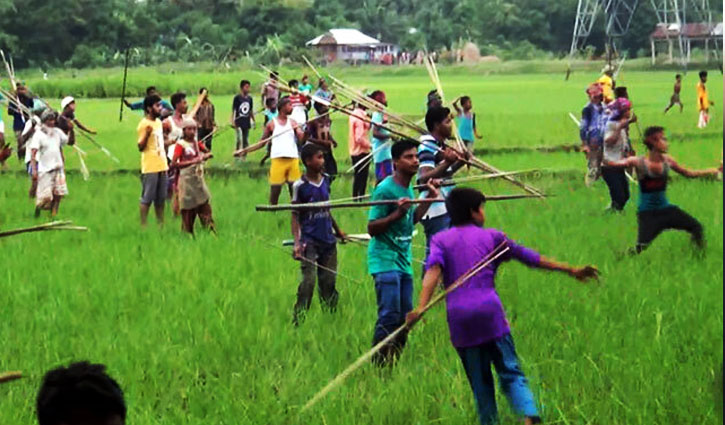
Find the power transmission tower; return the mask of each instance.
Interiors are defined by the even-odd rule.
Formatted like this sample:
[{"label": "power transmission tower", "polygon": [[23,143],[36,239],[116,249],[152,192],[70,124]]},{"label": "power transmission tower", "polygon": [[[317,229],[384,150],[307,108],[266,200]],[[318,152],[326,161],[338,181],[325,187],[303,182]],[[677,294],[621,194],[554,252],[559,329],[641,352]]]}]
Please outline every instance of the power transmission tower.
[{"label": "power transmission tower", "polygon": [[639,0],[579,0],[570,51],[570,58],[583,46],[592,30],[598,14],[602,12],[605,16],[605,32],[607,39],[606,49],[607,55],[607,60],[610,65],[613,57],[617,52],[616,45],[616,41],[627,34],[631,23],[632,18],[637,8]]}]

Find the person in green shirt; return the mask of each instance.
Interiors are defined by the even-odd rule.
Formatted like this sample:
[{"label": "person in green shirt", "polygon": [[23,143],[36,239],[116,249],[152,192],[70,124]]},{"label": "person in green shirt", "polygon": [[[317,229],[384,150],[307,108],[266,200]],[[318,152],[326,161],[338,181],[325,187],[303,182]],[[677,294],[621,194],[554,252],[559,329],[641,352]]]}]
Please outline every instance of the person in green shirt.
[{"label": "person in green shirt", "polygon": [[300,86],[299,84],[298,90],[305,95],[308,96],[311,94],[313,86],[309,83],[309,79],[307,75],[303,75],[301,79]]},{"label": "person in green shirt", "polygon": [[[376,205],[371,208],[367,230],[372,237],[368,249],[368,270],[375,282],[378,310],[378,316],[374,331],[373,347],[405,323],[405,315],[412,310],[413,280],[411,243],[414,225],[425,215],[430,204],[425,202],[412,209],[410,200],[415,198],[411,185],[411,181],[418,171],[417,144],[410,141],[399,141],[392,146],[391,152],[395,170],[393,175],[386,177],[374,190],[371,200],[398,200],[397,205]],[[378,352],[373,359],[374,363],[381,366],[394,362],[399,356],[407,340],[407,334],[403,331],[397,338]],[[440,181],[432,179],[427,182],[429,198],[438,198],[439,194]]]}]

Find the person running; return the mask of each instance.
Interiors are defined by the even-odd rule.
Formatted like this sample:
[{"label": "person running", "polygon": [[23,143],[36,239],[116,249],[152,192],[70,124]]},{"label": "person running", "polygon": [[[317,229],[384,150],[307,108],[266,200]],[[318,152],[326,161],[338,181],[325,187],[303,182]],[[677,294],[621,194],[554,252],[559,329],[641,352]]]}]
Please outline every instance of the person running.
[{"label": "person running", "polygon": [[141,153],[141,172],[142,192],[140,200],[140,222],[142,227],[146,226],[150,206],[153,202],[158,225],[163,225],[164,219],[164,208],[168,184],[168,178],[167,174],[168,166],[166,158],[163,125],[160,118],[162,111],[161,98],[154,94],[146,97],[144,101],[145,116],[137,126],[138,142],[138,148]]},{"label": "person running", "polygon": [[84,361],[70,364],[66,367],[62,366],[48,371],[44,376],[36,398],[35,411],[39,425],[122,425],[126,424],[127,408],[123,391],[117,382],[107,374],[105,364],[94,364]]},{"label": "person running", "polygon": [[[14,100],[8,103],[8,115],[13,117],[13,131],[15,135],[17,144],[17,148],[16,152],[19,160],[23,159],[25,155],[25,145],[21,143],[21,133],[25,126],[25,124],[29,118],[26,113],[22,111],[22,107],[17,106]],[[29,109],[33,107],[34,102],[26,86],[21,83],[17,83],[15,93],[18,103]]]},{"label": "person running", "polygon": [[620,161],[628,156],[629,139],[626,128],[635,120],[631,113],[631,103],[625,98],[619,98],[608,105],[611,112],[604,135],[603,144],[603,162],[601,168],[601,174],[609,190],[611,202],[607,209],[616,212],[622,211],[630,196],[629,191],[629,185],[623,168],[609,167],[608,163]]},{"label": "person running", "polygon": [[278,83],[279,75],[277,71],[274,71],[269,74],[269,79],[262,85],[261,92],[261,104],[266,106],[266,99],[272,99],[276,105],[280,98],[280,92],[278,87]]},{"label": "person running", "polygon": [[[241,80],[239,86],[241,91],[233,98],[232,111],[232,115],[230,119],[232,125],[235,129],[236,135],[236,150],[248,147],[248,141],[250,129],[255,127],[256,124],[254,119],[253,104],[253,99],[250,95],[251,83],[247,80]],[[270,98],[268,103],[276,103],[276,100]],[[245,153],[241,158],[243,161],[246,157]]]},{"label": "person running", "polygon": [[647,127],[644,133],[644,143],[648,151],[647,155],[639,157],[630,157],[619,161],[607,162],[608,167],[624,168],[634,166],[637,170],[637,176],[639,180],[639,197],[637,218],[638,224],[638,230],[637,243],[634,249],[634,253],[639,253],[648,247],[657,236],[664,230],[673,229],[687,231],[698,248],[703,249],[705,244],[702,225],[694,218],[678,207],[669,203],[666,194],[668,175],[670,169],[688,178],[694,178],[708,176],[716,176],[722,172],[722,162],[719,168],[712,168],[701,170],[691,170],[679,164],[674,158],[667,154],[668,146],[663,127],[657,126]]},{"label": "person running", "polygon": [[680,99],[681,83],[682,83],[681,78],[681,74],[676,74],[675,81],[673,89],[673,93],[671,96],[669,105],[665,108],[664,113],[666,114],[675,104],[679,105],[681,114],[683,111],[683,105]]},{"label": "person running", "polygon": [[460,136],[469,152],[473,153],[474,136],[476,140],[483,138],[477,133],[476,116],[472,109],[472,102],[469,96],[463,96],[453,101],[453,107],[455,108],[457,116],[457,124]]},{"label": "person running", "polygon": [[605,111],[602,102],[603,96],[601,88],[598,84],[591,84],[586,91],[589,101],[582,110],[581,116],[580,127],[581,151],[584,152],[587,158],[587,167],[588,169],[585,180],[586,185],[589,186],[599,178],[601,174],[601,163],[603,152],[602,148],[603,140],[603,126],[606,121]]},{"label": "person running", "polygon": [[198,91],[201,96],[206,90],[207,94],[204,97],[201,104],[198,109],[194,118],[198,124],[198,134],[197,136],[199,141],[205,144],[206,149],[210,152],[212,149],[212,142],[213,134],[216,130],[217,127],[215,119],[215,109],[214,104],[210,101],[207,89],[203,87]]},{"label": "person running", "polygon": [[[336,245],[336,237],[344,241],[345,235],[327,209],[292,211],[291,223],[292,235],[294,239],[294,258],[300,261],[302,280],[298,286],[297,299],[294,307],[293,322],[296,327],[301,323],[310,307],[316,280],[319,287],[319,295],[324,308],[335,311],[339,296],[336,286],[337,254]],[[301,149],[301,158],[307,172],[293,184],[292,204],[300,204],[329,201],[331,179],[323,173],[325,160],[322,146],[314,143],[306,143]]]},{"label": "person running", "polygon": [[[374,205],[369,212],[367,230],[371,237],[368,247],[368,272],[372,275],[375,285],[378,315],[374,331],[372,345],[376,345],[405,323],[406,314],[413,309],[413,280],[411,242],[413,235],[414,225],[427,213],[430,203],[422,203],[413,209],[408,201],[414,198],[411,182],[418,172],[417,144],[410,141],[399,141],[392,146],[392,156],[394,164],[394,173],[378,184],[372,195],[372,200],[397,200],[397,205]],[[407,340],[407,334],[404,330],[396,339],[382,348],[373,358],[374,363],[381,366],[393,363],[399,356]],[[427,194],[428,198],[438,198],[439,180],[431,179],[426,183],[428,188]]]},{"label": "person running", "polygon": [[[165,118],[173,113],[174,109],[170,103],[162,99],[161,101],[162,111],[161,118]],[[145,98],[131,104],[128,100],[124,99],[124,103],[129,109],[134,110],[145,110],[144,104]],[[161,99],[161,93],[157,90],[155,86],[150,86],[146,88],[146,97],[153,95],[157,95]]]},{"label": "person running", "polygon": [[705,128],[709,122],[709,107],[714,105],[714,102],[709,100],[706,84],[708,75],[707,71],[699,71],[699,81],[696,86],[697,94],[698,112],[699,110],[698,128]]},{"label": "person running", "polygon": [[[424,184],[431,179],[450,179],[461,168],[465,165],[465,158],[460,157],[458,153],[446,146],[445,141],[452,136],[452,123],[450,109],[442,106],[435,106],[428,109],[425,118],[425,122],[429,133],[420,137],[420,144],[418,150],[418,157],[420,164],[418,175],[418,184]],[[451,223],[444,202],[436,202],[431,205],[421,220],[426,236],[426,256],[428,255],[431,238],[437,233],[448,228]],[[447,186],[440,189],[441,196],[445,198],[454,186]],[[424,189],[419,196],[424,197],[428,195]]]},{"label": "person running", "polygon": [[[188,111],[188,104],[185,93],[177,92],[171,96],[171,102],[175,112],[170,116],[163,120],[163,130],[165,138],[164,142],[167,150],[167,154],[168,164],[172,161],[176,143],[183,138],[183,134],[182,125]],[[172,204],[172,209],[174,216],[178,216],[180,212],[177,187],[177,176],[178,170],[171,166],[168,167],[168,199],[170,199]]]},{"label": "person running", "polygon": [[37,181],[35,217],[39,216],[41,210],[49,210],[52,218],[57,215],[62,198],[68,194],[62,149],[64,145],[68,144],[69,138],[64,132],[56,127],[57,114],[54,110],[46,109],[41,116],[41,125],[39,130],[35,131],[28,145],[31,152],[30,166],[33,180]]},{"label": "person running", "polygon": [[203,162],[213,157],[206,146],[196,138],[197,130],[197,124],[195,120],[188,117],[182,121],[183,137],[175,145],[172,163],[172,167],[177,170],[177,185],[182,231],[194,235],[194,221],[198,215],[203,227],[216,234],[215,227],[212,215],[212,209],[209,202],[211,197],[204,178]]},{"label": "person running", "polygon": [[[306,136],[299,126],[290,116],[292,112],[292,107],[289,97],[285,96],[279,100],[277,107],[278,116],[270,120],[266,125],[261,140],[267,140],[266,145],[271,145],[270,151],[271,163],[269,174],[270,194],[269,201],[271,205],[277,205],[283,184],[287,183],[292,196],[292,184],[302,176],[299,167],[299,145],[304,143]],[[251,146],[247,153],[261,149],[264,145]]]},{"label": "person running", "polygon": [[354,173],[352,191],[352,196],[358,200],[366,193],[370,162],[368,156],[371,151],[371,145],[369,139],[370,124],[368,120],[364,106],[357,102],[353,111],[349,116],[348,125],[349,130],[348,135],[348,145],[351,162],[354,168]]},{"label": "person running", "polygon": [[292,90],[289,96],[292,107],[292,113],[290,117],[296,122],[301,125],[304,130],[307,119],[307,106],[309,102],[308,98],[298,90],[299,82],[296,80],[291,80],[288,85]]},{"label": "person running", "polygon": [[[373,153],[374,171],[377,185],[385,178],[393,173],[391,149],[392,141],[389,130],[378,125],[387,125],[387,118],[383,111],[374,111],[371,118],[372,137],[371,137]],[[377,90],[369,95],[373,100],[387,108],[386,94],[383,91]]]},{"label": "person running", "polygon": [[329,109],[327,105],[318,102],[313,104],[318,116],[307,123],[306,131],[307,137],[307,142],[317,144],[322,149],[324,160],[323,168],[325,173],[329,178],[331,183],[334,181],[338,173],[337,164],[332,149],[337,148],[338,144],[334,138],[331,129],[332,121],[328,113]]},{"label": "person running", "polygon": [[480,425],[498,424],[498,415],[495,397],[494,379],[491,370],[491,365],[495,366],[500,386],[517,414],[524,415],[526,424],[542,423],[527,379],[521,368],[503,305],[495,287],[495,277],[501,264],[512,259],[534,268],[563,272],[580,281],[598,278],[598,270],[595,266],[573,267],[545,257],[534,251],[516,243],[500,230],[483,227],[485,220],[484,208],[485,196],[477,190],[469,188],[453,189],[445,201],[451,217],[452,228],[439,233],[433,238],[431,252],[427,260],[418,307],[406,315],[406,322],[409,326],[419,320],[422,310],[429,302],[440,280],[446,289],[477,265],[482,259],[494,256],[499,246],[503,245],[509,249],[484,269],[475,274],[446,297],[446,308],[451,342],[458,353],[476,401]]}]

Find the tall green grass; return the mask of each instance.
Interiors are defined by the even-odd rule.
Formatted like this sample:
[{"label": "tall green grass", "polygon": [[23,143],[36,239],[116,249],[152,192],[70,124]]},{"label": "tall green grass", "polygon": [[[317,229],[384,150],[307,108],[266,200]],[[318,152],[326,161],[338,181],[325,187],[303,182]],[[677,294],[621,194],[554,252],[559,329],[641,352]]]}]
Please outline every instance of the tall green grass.
[{"label": "tall green grass", "polygon": [[[87,183],[75,172],[69,174],[70,195],[61,204],[60,217],[91,228],[88,233],[50,232],[0,239],[3,255],[0,321],[0,370],[24,370],[25,379],[0,386],[0,424],[34,424],[34,397],[46,370],[81,358],[105,363],[124,389],[129,407],[128,423],[187,424],[452,424],[477,423],[474,402],[456,352],[450,344],[443,306],[437,308],[413,331],[398,367],[382,372],[366,365],[307,414],[299,415],[299,408],[318,390],[370,346],[376,313],[374,286],[366,271],[364,246],[338,245],[340,306],[336,315],[321,312],[316,299],[306,322],[297,330],[290,325],[300,265],[281,249],[281,240],[289,238],[289,214],[255,213],[253,205],[266,203],[268,188],[256,165],[230,161],[233,139],[228,132],[216,140],[208,179],[219,235],[215,237],[198,229],[195,240],[181,233],[179,222],[167,211],[165,228],[138,228],[138,159],[134,128],[140,116],[129,114],[118,124],[116,102],[100,100],[78,101],[78,118],[101,131],[97,138],[122,160],[120,168],[81,140],[93,175]],[[718,418],[712,388],[722,364],[723,289],[722,182],[673,178],[668,197],[703,223],[708,244],[704,256],[697,256],[686,234],[668,231],[638,258],[622,255],[636,239],[635,195],[622,216],[602,212],[609,199],[603,182],[583,188],[583,158],[578,154],[530,152],[490,154],[482,158],[503,169],[545,167],[568,172],[531,178],[528,182],[557,195],[544,201],[524,200],[486,205],[487,225],[504,230],[510,237],[549,256],[576,264],[594,263],[602,270],[602,282],[583,285],[565,276],[506,263],[496,281],[510,321],[522,364],[547,424],[715,424]],[[483,78],[452,76],[440,70],[447,96],[472,94],[485,147],[530,147],[576,141],[577,133],[565,114],[583,106],[583,87],[593,74],[564,83],[558,75],[494,76]],[[671,152],[684,163],[697,167],[713,166],[721,147],[721,117],[716,115],[707,131],[696,131],[690,77],[685,80],[685,114],[660,115],[670,94],[670,73],[623,74],[643,124],[664,124],[671,132]],[[0,228],[7,229],[35,223],[27,193],[28,179],[12,159],[10,172],[0,174]],[[342,75],[350,83],[386,89],[393,110],[418,115],[430,84],[425,77],[364,77]],[[365,232],[366,210],[336,210],[335,217],[347,233]],[[335,155],[346,164],[346,120],[335,119],[335,134],[341,143]],[[517,190],[499,181],[473,184],[486,193],[510,193]],[[333,198],[349,196],[351,180],[345,177],[333,183]],[[503,423],[516,423],[503,397],[498,397]],[[231,96],[213,96],[220,114],[227,115]],[[413,256],[423,258],[423,231],[419,229]],[[77,168],[76,155],[66,150],[70,169]],[[710,90],[716,94],[722,83],[712,80]],[[416,302],[420,280],[416,275]]]}]

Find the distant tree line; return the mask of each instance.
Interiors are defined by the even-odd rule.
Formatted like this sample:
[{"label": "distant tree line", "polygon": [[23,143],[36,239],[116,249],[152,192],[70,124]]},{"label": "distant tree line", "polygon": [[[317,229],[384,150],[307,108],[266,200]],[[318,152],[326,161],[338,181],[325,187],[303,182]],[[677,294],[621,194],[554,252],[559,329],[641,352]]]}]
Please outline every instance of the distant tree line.
[{"label": "distant tree line", "polygon": [[[171,61],[233,61],[248,57],[270,63],[299,56],[305,42],[331,28],[352,27],[385,41],[399,44],[404,49],[450,50],[469,40],[479,45],[483,54],[495,54],[519,58],[563,55],[568,53],[578,0],[226,0],[0,0],[0,47],[13,55],[16,67],[83,67],[117,65],[123,62],[123,50],[128,47],[134,48],[134,62],[148,65]],[[649,47],[648,37],[657,21],[649,3],[641,1],[628,37],[619,44],[633,58]],[[604,43],[603,20],[601,16],[588,43],[600,50]],[[719,3],[711,0],[714,10],[719,10]]]}]

